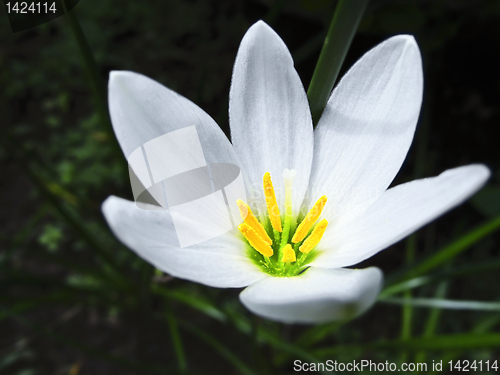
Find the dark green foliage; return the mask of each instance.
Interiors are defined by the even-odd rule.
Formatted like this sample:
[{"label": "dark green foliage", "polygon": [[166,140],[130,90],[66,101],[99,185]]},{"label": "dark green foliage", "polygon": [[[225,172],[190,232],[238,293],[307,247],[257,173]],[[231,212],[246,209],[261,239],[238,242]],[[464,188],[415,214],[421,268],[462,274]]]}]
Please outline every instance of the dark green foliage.
[{"label": "dark green foliage", "polygon": [[[162,275],[119,243],[109,231],[100,212],[101,202],[111,194],[131,199],[126,162],[118,149],[106,118],[104,87],[110,70],[134,70],[152,77],[195,102],[212,116],[228,135],[227,108],[232,66],[241,37],[252,23],[261,18],[268,20],[290,48],[305,87],[309,84],[334,7],[335,1],[155,1],[81,1],[74,11],[98,70],[86,73],[89,62],[82,58],[81,41],[74,38],[75,23],[63,17],[29,30],[12,35],[4,9],[0,29],[1,144],[0,225],[0,374],[21,375],[62,374],[261,374],[293,373],[293,361],[314,362],[336,359],[341,362],[366,359],[378,362],[422,361],[468,359],[498,360],[500,342],[498,310],[500,294],[498,247],[500,162],[498,148],[500,113],[500,58],[496,52],[500,38],[500,7],[496,1],[436,1],[374,0],[369,4],[340,73],[340,77],[364,52],[387,37],[399,33],[413,33],[422,50],[426,85],[423,109],[414,144],[395,185],[418,177],[437,175],[445,169],[474,162],[486,163],[496,175],[489,186],[470,201],[417,233],[409,242],[402,242],[360,265],[382,267],[389,281],[381,299],[392,297],[388,302],[404,304],[404,298],[412,298],[403,319],[399,305],[380,303],[355,321],[314,326],[288,326],[254,318],[239,302],[237,290],[214,289]],[[492,302],[487,308],[471,304],[469,310],[440,309],[442,300]]]}]

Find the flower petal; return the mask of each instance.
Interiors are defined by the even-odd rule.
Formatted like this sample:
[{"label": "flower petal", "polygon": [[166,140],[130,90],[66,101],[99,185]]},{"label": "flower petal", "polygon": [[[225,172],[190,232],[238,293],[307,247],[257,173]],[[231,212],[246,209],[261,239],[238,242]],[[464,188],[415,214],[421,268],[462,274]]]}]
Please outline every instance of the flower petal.
[{"label": "flower petal", "polygon": [[490,174],[488,168],[483,165],[478,164],[449,169],[436,177],[417,180],[397,186],[386,191],[361,217],[349,222],[345,221],[336,223],[331,230],[324,235],[320,245],[325,250],[312,265],[316,267],[331,268],[350,266],[358,263],[372,256],[378,252],[397,242],[454,207],[460,204],[483,186]]},{"label": "flower petal", "polygon": [[314,166],[311,175],[311,187],[315,195],[327,194],[329,199],[328,207],[334,215],[344,215],[360,205],[367,206],[385,191],[395,177],[403,162],[411,144],[419,114],[422,98],[423,84],[421,56],[413,36],[401,35],[386,40],[368,52],[347,72],[333,92],[315,131]]},{"label": "flower petal", "polygon": [[240,45],[234,66],[230,93],[229,110],[232,142],[249,178],[253,194],[262,194],[262,179],[265,172],[270,172],[279,197],[280,206],[283,207],[283,192],[284,186],[282,176],[284,169],[295,169],[297,173],[294,183],[293,207],[296,213],[308,186],[313,150],[313,131],[310,111],[306,94],[300,79],[294,67],[292,58],[285,44],[273,30],[263,22],[259,21],[249,28]]},{"label": "flower petal", "polygon": [[102,206],[103,213],[110,227],[117,238],[141,257],[159,269],[173,276],[197,282],[214,287],[244,287],[261,279],[266,276],[258,267],[251,262],[244,252],[244,245],[241,239],[233,232],[229,232],[221,236],[194,246],[180,248],[170,212],[166,210],[145,210],[138,208],[134,202],[111,196],[106,199]]},{"label": "flower petal", "polygon": [[222,131],[212,118],[196,105],[187,99],[157,82],[143,75],[127,71],[112,71],[110,75],[108,91],[109,91],[109,108],[112,122],[115,133],[126,158],[128,158],[132,152],[143,144],[167,133],[194,125],[198,134],[206,161],[210,163],[233,163],[240,166],[236,155],[229,141]]},{"label": "flower petal", "polygon": [[288,323],[317,323],[338,320],[345,320],[353,318],[367,310],[374,302],[381,288],[383,276],[382,272],[376,267],[359,270],[345,269],[328,270],[311,268],[301,275],[288,278],[268,277],[246,288],[240,295],[241,302],[250,310],[256,314],[270,319]]}]

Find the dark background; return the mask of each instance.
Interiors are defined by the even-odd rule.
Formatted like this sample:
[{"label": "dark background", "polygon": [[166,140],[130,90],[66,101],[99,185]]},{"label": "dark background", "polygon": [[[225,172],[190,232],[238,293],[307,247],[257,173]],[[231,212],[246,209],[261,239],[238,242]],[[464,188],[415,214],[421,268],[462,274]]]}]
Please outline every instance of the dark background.
[{"label": "dark background", "polygon": [[[114,239],[100,215],[100,203],[111,194],[132,199],[125,159],[117,150],[114,137],[99,114],[89,78],[66,16],[29,30],[12,34],[4,7],[0,13],[0,110],[1,128],[0,159],[2,175],[0,182],[0,373],[20,375],[55,374],[144,374],[156,363],[174,369],[176,361],[166,315],[172,311],[191,326],[181,329],[190,371],[216,374],[237,372],[216,348],[192,332],[192,327],[209,334],[245,362],[259,369],[259,357],[248,348],[248,335],[173,300],[159,296],[150,286],[206,299],[251,321],[252,317],[237,301],[238,290],[218,290],[160,275]],[[390,36],[400,33],[413,33],[421,49],[424,62],[424,102],[416,137],[407,159],[395,183],[440,173],[446,169],[475,162],[488,164],[493,176],[487,187],[473,199],[419,232],[413,239],[418,260],[484,221],[500,214],[500,159],[499,155],[500,89],[500,2],[491,0],[449,0],[419,1],[373,0],[369,5],[344,64],[341,74],[369,49]],[[212,116],[228,135],[227,105],[232,67],[240,40],[249,26],[261,18],[270,24],[283,39],[291,51],[304,86],[308,86],[336,1],[323,0],[257,1],[84,1],[73,10],[87,39],[104,83],[110,70],[133,70],[147,75],[192,100]],[[398,338],[401,324],[401,307],[379,303],[367,314],[323,337],[316,345],[323,346]],[[446,298],[468,300],[499,301],[500,283],[497,269],[448,280]],[[436,332],[446,334],[468,332],[494,313],[444,310]],[[442,269],[498,260],[499,237],[491,235],[474,245]],[[404,240],[362,265],[378,265],[388,276],[406,264]],[[262,344],[263,370],[274,374],[292,370],[292,357],[280,357],[281,351]],[[288,342],[300,337],[308,327],[288,326],[261,321],[261,325]],[[350,353],[346,358],[385,360],[398,357],[392,353],[369,351]],[[413,322],[415,335],[419,335],[428,315],[428,309],[415,309]],[[110,262],[130,286],[119,288],[119,281],[104,282],[100,274],[111,275]],[[497,351],[458,352],[457,356],[500,359]],[[436,283],[416,290],[414,296],[434,297]],[[428,358],[441,359],[445,354],[437,353]],[[490,333],[499,329],[499,324],[490,327]]]}]

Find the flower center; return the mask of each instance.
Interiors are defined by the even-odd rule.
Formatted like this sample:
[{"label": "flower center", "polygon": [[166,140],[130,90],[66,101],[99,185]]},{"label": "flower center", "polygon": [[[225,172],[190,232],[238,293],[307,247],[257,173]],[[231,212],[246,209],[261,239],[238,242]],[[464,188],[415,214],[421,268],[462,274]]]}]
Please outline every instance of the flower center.
[{"label": "flower center", "polygon": [[321,196],[305,217],[298,223],[292,212],[292,188],[295,171],[286,169],[283,173],[285,189],[285,205],[284,216],[280,212],[270,174],[265,172],[263,179],[263,188],[266,202],[267,212],[258,219],[247,204],[241,200],[236,201],[244,222],[237,227],[243,235],[248,245],[248,255],[264,272],[277,277],[295,276],[303,272],[311,261],[320,253],[316,248],[322,237],[328,224],[325,218],[316,224],[322,212],[327,200],[326,196]]}]

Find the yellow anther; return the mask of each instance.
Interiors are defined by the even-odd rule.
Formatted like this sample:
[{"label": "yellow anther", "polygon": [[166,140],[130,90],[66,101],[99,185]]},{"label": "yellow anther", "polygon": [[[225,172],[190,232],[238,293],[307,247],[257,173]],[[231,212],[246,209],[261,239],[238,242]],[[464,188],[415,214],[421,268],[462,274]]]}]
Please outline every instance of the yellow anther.
[{"label": "yellow anther", "polygon": [[310,235],[299,248],[299,250],[303,253],[309,253],[320,241],[325,231],[328,224],[328,222],[326,219],[322,219],[315,227]]},{"label": "yellow anther", "polygon": [[264,228],[253,214],[249,206],[241,200],[237,200],[237,204],[242,218],[246,224],[250,226],[260,237],[270,245],[272,245],[272,240],[268,235]]},{"label": "yellow anther", "polygon": [[304,219],[300,224],[297,229],[292,239],[292,243],[297,243],[303,240],[306,236],[314,224],[318,219],[322,212],[327,200],[327,196],[322,196],[314,205]]},{"label": "yellow anther", "polygon": [[250,225],[243,223],[238,226],[238,228],[240,231],[248,241],[253,248],[266,257],[269,257],[273,255],[273,251],[270,245],[258,235],[256,231],[250,227]]},{"label": "yellow anther", "polygon": [[288,244],[284,247],[283,252],[283,254],[282,261],[286,263],[287,262],[294,262],[296,261],[296,257],[295,252],[290,244]]},{"label": "yellow anther", "polygon": [[266,202],[267,207],[272,227],[278,232],[282,232],[281,219],[279,209],[277,204],[276,197],[270,174],[269,172],[266,172],[263,178],[263,183]]}]

